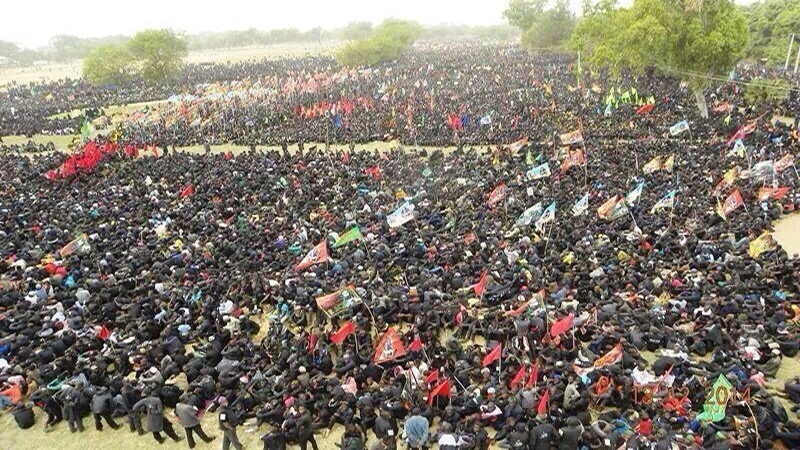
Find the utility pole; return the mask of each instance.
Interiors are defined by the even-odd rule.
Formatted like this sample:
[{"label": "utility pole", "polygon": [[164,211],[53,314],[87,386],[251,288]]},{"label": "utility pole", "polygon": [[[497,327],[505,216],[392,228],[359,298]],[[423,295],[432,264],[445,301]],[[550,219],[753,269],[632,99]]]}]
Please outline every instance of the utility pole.
[{"label": "utility pole", "polygon": [[800,64],[800,45],[799,45],[796,59],[794,69],[794,70],[795,75],[798,71],[798,67]]},{"label": "utility pole", "polygon": [[787,71],[788,69],[789,60],[791,55],[793,43],[795,36],[794,32],[793,34],[792,32],[789,47],[787,53],[786,61],[785,62],[784,71]]}]

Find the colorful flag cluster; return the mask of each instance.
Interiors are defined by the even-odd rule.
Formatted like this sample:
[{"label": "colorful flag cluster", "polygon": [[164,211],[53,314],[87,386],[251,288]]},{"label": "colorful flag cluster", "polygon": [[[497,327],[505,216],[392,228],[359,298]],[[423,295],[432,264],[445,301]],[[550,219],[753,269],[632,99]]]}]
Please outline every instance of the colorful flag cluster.
[{"label": "colorful flag cluster", "polygon": [[52,180],[59,178],[65,179],[70,177],[79,172],[86,173],[92,173],[102,160],[108,156],[117,152],[119,148],[117,144],[110,142],[106,142],[102,145],[98,145],[95,141],[90,141],[85,145],[83,150],[74,154],[64,161],[58,169],[51,170],[44,174],[47,179]]}]

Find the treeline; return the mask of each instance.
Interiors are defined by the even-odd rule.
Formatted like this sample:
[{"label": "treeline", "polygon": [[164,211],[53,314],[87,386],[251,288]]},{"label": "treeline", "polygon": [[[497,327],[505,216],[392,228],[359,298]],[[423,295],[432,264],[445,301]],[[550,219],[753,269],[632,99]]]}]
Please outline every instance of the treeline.
[{"label": "treeline", "polygon": [[130,39],[130,37],[121,35],[96,38],[83,38],[67,35],[57,35],[52,38],[46,47],[38,50],[25,49],[12,42],[0,41],[0,57],[7,59],[9,64],[25,66],[30,65],[37,61],[44,61],[65,62],[83,58],[96,48],[102,46],[119,44]]},{"label": "treeline", "polygon": [[[662,29],[659,25],[665,17],[675,11],[682,12],[676,16],[682,22],[691,20],[692,13],[701,17],[703,26],[708,29],[708,22],[702,17],[716,15],[719,9],[730,9],[732,14],[744,16],[747,30],[734,30],[738,33],[747,35],[749,43],[746,48],[735,48],[736,53],[742,52],[742,57],[754,61],[764,60],[772,66],[784,63],[791,33],[798,33],[795,42],[800,41],[800,0],[764,0],[746,5],[725,5],[715,1],[695,0],[679,0],[661,1],[635,0],[627,7],[620,7],[618,0],[587,0],[582,3],[583,7],[580,16],[571,11],[567,0],[510,0],[504,14],[509,23],[522,31],[522,43],[531,48],[580,50],[583,45],[590,44],[588,50],[592,51],[598,41],[608,41],[607,37],[619,34],[624,24],[617,21],[629,11],[640,11],[653,20],[649,23],[639,22],[639,30],[647,40],[654,38],[652,32]],[[796,56],[796,49],[790,57],[790,68]],[[594,27],[599,20],[606,20],[602,27]],[[729,22],[720,28],[732,27],[735,23]],[[666,13],[660,16],[651,12],[658,11]],[[579,40],[581,45],[575,46]]]},{"label": "treeline", "polygon": [[766,59],[770,65],[785,63],[791,33],[797,33],[794,44],[789,67],[791,68],[795,60],[797,46],[800,42],[800,0],[768,0],[764,2],[755,3],[740,7],[747,21],[750,37],[750,45],[746,56],[753,60]]},{"label": "treeline", "polygon": [[[353,22],[345,26],[333,29],[314,28],[304,31],[294,28],[277,29],[265,31],[252,28],[244,30],[217,32],[204,32],[185,36],[189,50],[206,50],[282,44],[287,43],[306,43],[326,41],[351,41],[370,37],[376,28],[369,22]],[[82,59],[88,56],[95,48],[122,44],[130,40],[130,36],[113,36],[98,38],[82,38],[66,35],[59,35],[52,38],[47,46],[38,50],[25,49],[12,42],[0,41],[0,59],[6,58],[6,65],[28,66],[37,61],[64,62]],[[493,26],[440,25],[423,26],[419,37],[425,39],[474,37],[481,39],[501,40],[511,38],[518,34],[516,28],[504,24]]]}]

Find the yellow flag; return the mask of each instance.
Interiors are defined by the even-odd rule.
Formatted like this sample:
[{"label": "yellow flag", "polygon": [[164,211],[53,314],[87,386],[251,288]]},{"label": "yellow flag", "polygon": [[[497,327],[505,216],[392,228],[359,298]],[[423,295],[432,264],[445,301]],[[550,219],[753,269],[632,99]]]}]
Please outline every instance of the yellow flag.
[{"label": "yellow flag", "polygon": [[727,218],[725,212],[719,199],[718,197],[717,199],[717,204],[716,211],[719,216],[724,220],[727,221]]},{"label": "yellow flag", "polygon": [[738,172],[738,167],[734,167],[728,171],[724,174],[723,178],[728,184],[732,184],[737,180],[739,175]]},{"label": "yellow flag", "polygon": [[664,163],[662,167],[663,169],[671,172],[673,170],[675,161],[675,156],[671,155]]},{"label": "yellow flag", "polygon": [[656,156],[649,162],[643,166],[643,171],[646,175],[657,171],[662,168],[662,165],[660,156]]},{"label": "yellow flag", "polygon": [[769,233],[765,231],[756,239],[750,242],[749,247],[748,253],[751,258],[757,258],[763,253],[772,249],[773,247],[772,237]]}]

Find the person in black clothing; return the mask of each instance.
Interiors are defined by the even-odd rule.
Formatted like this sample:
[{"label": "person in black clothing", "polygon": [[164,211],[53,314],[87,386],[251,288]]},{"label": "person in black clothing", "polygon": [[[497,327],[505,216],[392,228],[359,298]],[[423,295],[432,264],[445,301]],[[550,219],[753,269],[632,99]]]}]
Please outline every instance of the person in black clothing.
[{"label": "person in black clothing", "polygon": [[237,450],[241,450],[243,447],[239,440],[236,430],[239,424],[239,420],[238,413],[232,409],[229,405],[227,398],[222,397],[219,402],[220,407],[219,414],[219,425],[220,429],[223,433],[222,448],[224,450],[228,450],[231,445]]},{"label": "person in black clothing", "polygon": [[108,388],[102,386],[98,387],[92,398],[91,405],[91,410],[93,415],[96,428],[98,431],[102,431],[103,427],[101,419],[105,419],[106,423],[113,429],[118,429],[119,425],[113,420],[112,416],[113,406],[112,402],[113,398],[109,392]]},{"label": "person in black clothing", "polygon": [[310,412],[307,409],[304,405],[299,405],[298,409],[299,417],[297,422],[298,434],[298,443],[301,450],[307,450],[308,443],[310,442],[313,450],[318,450],[318,445],[315,439],[313,431],[313,424]]}]

